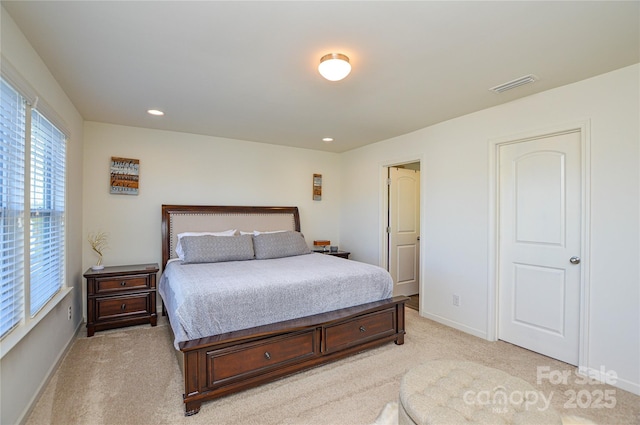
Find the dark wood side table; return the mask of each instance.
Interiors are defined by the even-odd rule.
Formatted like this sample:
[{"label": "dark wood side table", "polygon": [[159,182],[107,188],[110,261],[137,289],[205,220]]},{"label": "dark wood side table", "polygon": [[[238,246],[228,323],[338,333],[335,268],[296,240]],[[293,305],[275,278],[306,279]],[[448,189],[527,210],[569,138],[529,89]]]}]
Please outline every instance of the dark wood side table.
[{"label": "dark wood side table", "polygon": [[156,301],[156,275],[159,270],[158,264],[152,264],[129,265],[106,267],[101,270],[88,269],[83,276],[87,279],[87,336],[91,337],[97,331],[127,326],[149,323],[153,326],[157,324]]},{"label": "dark wood side table", "polygon": [[347,259],[349,258],[350,252],[346,251],[334,251],[314,250],[314,252],[325,254]]}]

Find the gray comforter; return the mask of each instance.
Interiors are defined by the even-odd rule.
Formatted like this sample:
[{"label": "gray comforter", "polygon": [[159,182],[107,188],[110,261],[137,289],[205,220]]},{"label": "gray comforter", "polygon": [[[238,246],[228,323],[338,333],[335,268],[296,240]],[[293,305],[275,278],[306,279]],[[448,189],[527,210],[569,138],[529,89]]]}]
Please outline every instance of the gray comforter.
[{"label": "gray comforter", "polygon": [[195,264],[183,264],[179,261],[168,262],[159,282],[159,292],[164,302],[175,337],[174,345],[178,350],[180,342],[252,327],[326,312],[392,297],[392,278],[386,270],[372,265],[316,253],[298,256],[266,260],[256,260]]}]

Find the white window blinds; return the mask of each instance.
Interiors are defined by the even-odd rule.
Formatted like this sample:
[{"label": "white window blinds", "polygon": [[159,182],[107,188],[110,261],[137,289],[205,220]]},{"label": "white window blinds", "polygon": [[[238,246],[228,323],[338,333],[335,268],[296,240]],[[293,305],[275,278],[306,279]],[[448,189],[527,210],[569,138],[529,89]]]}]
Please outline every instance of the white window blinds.
[{"label": "white window blinds", "polygon": [[10,86],[2,79],[0,97],[0,130],[1,134],[0,149],[0,282],[0,338],[20,323],[24,310],[24,234],[25,152],[25,103],[23,98]]},{"label": "white window blinds", "polygon": [[0,226],[0,337],[4,337],[23,321],[33,317],[63,287],[65,271],[65,203],[66,171],[66,136],[39,112],[28,105],[23,96],[2,77],[1,81],[0,115]]},{"label": "white window blinds", "polygon": [[64,280],[65,212],[65,158],[66,138],[60,131],[37,111],[33,109],[31,125],[31,148],[30,191],[31,204],[30,233],[30,308],[32,317],[60,289]]}]

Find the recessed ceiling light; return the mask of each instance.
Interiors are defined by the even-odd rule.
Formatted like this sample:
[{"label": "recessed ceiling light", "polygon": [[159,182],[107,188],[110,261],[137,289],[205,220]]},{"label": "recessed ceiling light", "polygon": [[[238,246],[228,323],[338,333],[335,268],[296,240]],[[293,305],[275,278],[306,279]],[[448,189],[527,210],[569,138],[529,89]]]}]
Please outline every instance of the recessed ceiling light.
[{"label": "recessed ceiling light", "polygon": [[326,137],[321,140],[326,143],[330,143],[334,141],[334,139],[330,137]]},{"label": "recessed ceiling light", "polygon": [[147,110],[147,113],[151,115],[158,116],[163,116],[164,114],[164,112],[160,110],[154,109],[151,109]]}]

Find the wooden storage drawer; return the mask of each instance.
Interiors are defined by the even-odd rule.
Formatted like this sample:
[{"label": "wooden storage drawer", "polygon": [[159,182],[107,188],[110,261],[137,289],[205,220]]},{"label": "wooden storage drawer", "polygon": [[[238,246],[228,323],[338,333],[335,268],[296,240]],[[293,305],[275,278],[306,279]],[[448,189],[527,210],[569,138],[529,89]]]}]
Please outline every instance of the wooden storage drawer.
[{"label": "wooden storage drawer", "polygon": [[97,321],[101,320],[119,318],[140,314],[151,314],[151,294],[147,293],[133,295],[104,298],[96,298],[96,319]]},{"label": "wooden storage drawer", "polygon": [[212,351],[207,354],[208,387],[212,387],[229,382],[229,381],[263,373],[288,363],[294,363],[318,354],[316,339],[317,332],[314,328],[297,334],[269,338],[265,340],[246,344],[236,347]]},{"label": "wooden storage drawer", "polygon": [[360,316],[338,324],[327,326],[323,328],[323,353],[336,351],[371,340],[396,333],[395,313],[393,309],[388,309],[382,311]]},{"label": "wooden storage drawer", "polygon": [[108,293],[116,291],[146,289],[150,288],[150,284],[149,279],[145,276],[122,276],[117,278],[105,279],[96,279],[96,284],[95,293],[98,294]]}]

